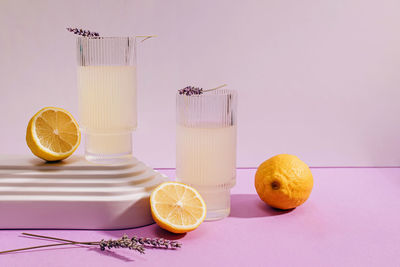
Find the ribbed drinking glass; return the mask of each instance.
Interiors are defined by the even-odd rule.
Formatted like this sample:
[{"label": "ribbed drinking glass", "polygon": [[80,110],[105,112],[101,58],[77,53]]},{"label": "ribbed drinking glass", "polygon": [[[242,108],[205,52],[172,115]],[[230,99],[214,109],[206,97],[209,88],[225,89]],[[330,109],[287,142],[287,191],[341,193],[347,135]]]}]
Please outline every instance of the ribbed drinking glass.
[{"label": "ribbed drinking glass", "polygon": [[213,90],[199,95],[191,95],[177,94],[177,133],[176,138],[177,148],[176,163],[177,179],[196,188],[203,197],[207,206],[207,213],[206,220],[212,220],[224,218],[230,214],[230,189],[236,184],[236,120],[237,94],[234,90],[224,89]]},{"label": "ribbed drinking glass", "polygon": [[110,163],[122,161],[132,156],[132,132],[137,128],[136,71],[136,42],[135,37],[77,37],[78,70],[79,106],[80,126],[85,136],[85,156],[88,161]]}]

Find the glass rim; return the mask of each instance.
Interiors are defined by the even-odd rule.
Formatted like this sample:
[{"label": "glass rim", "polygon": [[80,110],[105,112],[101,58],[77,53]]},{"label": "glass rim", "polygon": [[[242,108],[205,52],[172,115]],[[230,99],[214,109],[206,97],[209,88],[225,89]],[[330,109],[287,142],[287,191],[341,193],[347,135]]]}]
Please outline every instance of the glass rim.
[{"label": "glass rim", "polygon": [[105,40],[118,39],[136,39],[136,37],[143,37],[141,36],[77,36],[77,39],[81,39],[83,40],[87,39],[94,40],[100,40],[107,39]]}]

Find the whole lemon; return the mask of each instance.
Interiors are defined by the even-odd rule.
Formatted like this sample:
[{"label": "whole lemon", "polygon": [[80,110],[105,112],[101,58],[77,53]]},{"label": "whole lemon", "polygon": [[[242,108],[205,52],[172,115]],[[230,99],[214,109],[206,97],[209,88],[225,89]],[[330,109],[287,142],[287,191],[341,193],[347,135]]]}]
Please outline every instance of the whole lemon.
[{"label": "whole lemon", "polygon": [[304,203],[310,195],[313,187],[313,177],[310,169],[307,164],[302,161],[296,156],[287,154],[279,154],[265,161],[259,166],[255,175],[255,187],[258,194],[262,200],[272,207],[285,210],[294,208]]}]

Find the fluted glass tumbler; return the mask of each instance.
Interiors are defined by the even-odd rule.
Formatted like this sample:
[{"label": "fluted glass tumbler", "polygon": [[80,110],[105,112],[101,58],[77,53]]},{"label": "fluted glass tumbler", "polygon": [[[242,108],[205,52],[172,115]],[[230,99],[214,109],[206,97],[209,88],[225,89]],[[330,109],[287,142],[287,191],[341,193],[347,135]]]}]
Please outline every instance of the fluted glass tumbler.
[{"label": "fluted glass tumbler", "polygon": [[85,156],[87,160],[102,163],[113,163],[123,161],[132,156],[132,132],[137,128],[136,71],[136,42],[135,37],[77,37],[78,70],[79,106],[80,127],[85,137]]},{"label": "fluted glass tumbler", "polygon": [[182,182],[192,186],[199,191],[206,203],[207,207],[207,211],[206,220],[214,220],[223,218],[229,215],[230,211],[230,191],[236,182],[236,117],[237,95],[234,90],[222,89],[206,92],[200,95],[183,95],[177,94],[177,98],[176,163],[177,179]]}]

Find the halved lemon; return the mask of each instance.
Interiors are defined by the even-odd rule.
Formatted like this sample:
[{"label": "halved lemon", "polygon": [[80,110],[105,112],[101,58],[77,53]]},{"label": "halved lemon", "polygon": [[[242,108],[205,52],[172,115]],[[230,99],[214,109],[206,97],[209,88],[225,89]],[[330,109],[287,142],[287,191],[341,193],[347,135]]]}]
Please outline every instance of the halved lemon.
[{"label": "halved lemon", "polygon": [[204,221],[206,214],[206,205],[202,197],[194,188],[179,182],[166,182],[161,184],[156,188],[153,191],[150,197],[151,210],[153,218],[160,227],[174,233],[185,233],[195,229]]},{"label": "halved lemon", "polygon": [[29,122],[26,134],[26,141],[33,154],[47,161],[56,161],[64,159],[68,157],[76,150],[80,143],[81,136],[78,124],[70,113],[64,109],[53,107],[47,107],[42,109],[33,116]]}]

